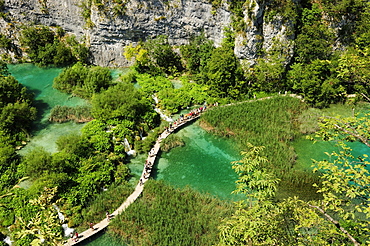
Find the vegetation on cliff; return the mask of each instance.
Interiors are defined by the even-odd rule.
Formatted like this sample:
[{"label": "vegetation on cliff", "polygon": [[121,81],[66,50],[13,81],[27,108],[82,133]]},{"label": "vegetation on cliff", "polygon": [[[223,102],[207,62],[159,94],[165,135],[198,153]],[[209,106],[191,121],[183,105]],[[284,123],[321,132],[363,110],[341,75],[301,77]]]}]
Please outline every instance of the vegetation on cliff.
[{"label": "vegetation on cliff", "polygon": [[56,28],[55,30],[45,26],[30,26],[23,29],[20,41],[27,53],[31,61],[41,66],[51,65],[64,66],[72,64],[78,61],[86,63],[89,55],[87,47],[76,40],[74,36],[70,36],[66,35],[64,30],[60,28]]}]

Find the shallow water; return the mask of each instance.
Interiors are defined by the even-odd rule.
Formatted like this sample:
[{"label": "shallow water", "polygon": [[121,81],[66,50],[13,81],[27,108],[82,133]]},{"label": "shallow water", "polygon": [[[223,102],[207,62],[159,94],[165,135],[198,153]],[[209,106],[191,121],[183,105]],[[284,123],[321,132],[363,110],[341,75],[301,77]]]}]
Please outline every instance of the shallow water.
[{"label": "shallow water", "polygon": [[[314,142],[303,137],[293,142],[293,146],[298,156],[297,161],[295,168],[308,171],[312,171],[313,160],[319,161],[324,160],[329,160],[330,162],[329,156],[325,152],[330,154],[334,151],[338,152],[339,148],[335,146],[335,143],[331,142],[327,142],[319,141],[314,143]],[[353,150],[352,155],[356,158],[360,156],[363,157],[363,153],[364,154],[370,155],[370,149],[365,144],[358,142],[350,142],[352,143],[347,143],[349,147]]]},{"label": "shallow water", "polygon": [[20,83],[27,87],[27,89],[35,95],[35,99],[34,103],[38,111],[38,116],[36,121],[32,128],[32,140],[18,153],[23,154],[37,146],[43,147],[48,151],[52,153],[58,151],[55,142],[60,136],[68,134],[78,134],[83,126],[83,124],[77,124],[72,122],[64,123],[50,123],[48,120],[50,114],[50,110],[56,105],[69,106],[86,105],[87,101],[77,97],[72,97],[68,94],[60,92],[52,87],[53,79],[63,70],[60,68],[41,68],[31,64],[18,64],[14,65],[8,65],[9,71]]},{"label": "shallow water", "polygon": [[153,177],[158,180],[164,180],[170,184],[179,187],[189,186],[201,192],[205,192],[223,199],[237,200],[237,196],[230,193],[235,189],[235,182],[237,179],[237,175],[231,167],[231,162],[242,159],[232,140],[218,137],[208,133],[204,130],[196,122],[187,126],[176,133],[185,142],[185,146],[175,148],[167,153],[162,152],[158,161],[156,167]]}]

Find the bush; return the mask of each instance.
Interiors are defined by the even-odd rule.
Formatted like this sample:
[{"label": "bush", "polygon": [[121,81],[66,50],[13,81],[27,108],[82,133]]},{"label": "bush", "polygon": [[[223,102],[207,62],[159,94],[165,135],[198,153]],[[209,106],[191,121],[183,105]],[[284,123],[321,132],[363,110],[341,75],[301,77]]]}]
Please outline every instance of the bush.
[{"label": "bush", "polygon": [[53,87],[57,89],[67,93],[71,93],[79,96],[83,98],[90,98],[96,93],[98,93],[108,88],[112,83],[112,78],[109,69],[97,66],[86,66],[79,62],[70,67],[65,69],[54,79],[53,83]]}]

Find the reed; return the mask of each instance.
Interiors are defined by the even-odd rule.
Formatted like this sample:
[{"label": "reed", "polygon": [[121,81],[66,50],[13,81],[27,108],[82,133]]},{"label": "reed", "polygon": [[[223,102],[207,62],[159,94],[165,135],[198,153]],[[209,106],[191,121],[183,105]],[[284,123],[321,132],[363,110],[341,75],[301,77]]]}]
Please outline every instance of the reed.
[{"label": "reed", "polygon": [[185,142],[178,136],[174,134],[171,134],[161,142],[161,150],[165,152],[167,152],[172,149],[176,147],[183,146],[185,145]]},{"label": "reed", "polygon": [[73,121],[77,123],[89,122],[93,119],[91,115],[91,107],[89,106],[78,106],[74,107],[64,106],[57,105],[52,109],[50,114],[49,121],[54,122],[63,123],[61,122]]},{"label": "reed", "polygon": [[224,202],[207,195],[196,192],[189,188],[181,189],[177,189],[169,186],[160,181],[149,180],[145,185],[142,197],[127,208],[125,212],[112,221],[109,231],[113,236],[118,237],[131,245],[161,245],[165,246],[172,245],[214,245],[218,243],[218,231],[217,227],[223,218],[230,216],[233,211],[232,204],[228,202]]},{"label": "reed", "polygon": [[269,99],[243,103],[222,107],[218,107],[208,111],[202,115],[201,121],[204,121],[203,124],[208,126],[209,130],[221,136],[232,137],[236,139],[242,149],[249,142],[256,146],[266,146],[265,153],[269,161],[268,168],[287,184],[292,185],[298,188],[306,185],[310,185],[318,179],[310,173],[301,173],[293,169],[296,159],[296,154],[294,148],[290,145],[294,139],[301,135],[300,130],[299,118],[302,112],[306,109],[306,105],[295,98],[282,96]]}]

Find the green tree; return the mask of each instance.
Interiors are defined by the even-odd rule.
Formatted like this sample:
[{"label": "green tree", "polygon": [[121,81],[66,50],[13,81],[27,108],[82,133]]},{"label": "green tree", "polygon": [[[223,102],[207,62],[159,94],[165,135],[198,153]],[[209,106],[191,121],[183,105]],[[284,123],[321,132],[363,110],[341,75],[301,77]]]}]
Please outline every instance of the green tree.
[{"label": "green tree", "polygon": [[294,237],[290,236],[287,230],[292,231],[289,227],[289,218],[284,218],[290,210],[287,206],[278,206],[272,203],[270,199],[274,197],[279,180],[272,175],[266,167],[265,163],[269,161],[263,155],[264,147],[255,146],[248,144],[248,150],[242,153],[243,159],[233,163],[233,168],[238,174],[237,187],[234,192],[246,195],[247,199],[236,203],[236,212],[222,223],[220,227],[220,245],[283,245],[282,242],[289,244],[294,242]]},{"label": "green tree", "polygon": [[148,73],[152,75],[161,75],[165,74],[172,75],[182,71],[183,69],[180,56],[175,52],[169,43],[166,36],[161,35],[154,39],[150,39],[145,42],[140,44],[135,47],[131,45],[125,47],[124,56],[129,60],[135,57],[135,64],[134,66],[137,71],[141,73]]},{"label": "green tree", "polygon": [[231,218],[225,220],[220,227],[220,245],[346,245],[352,244],[357,245],[369,243],[370,228],[369,189],[370,176],[367,168],[370,164],[366,155],[356,158],[350,154],[351,150],[344,144],[342,140],[358,140],[367,142],[368,136],[367,127],[369,120],[365,116],[358,121],[353,117],[347,119],[330,117],[323,120],[318,136],[326,140],[339,139],[339,151],[328,154],[329,160],[315,162],[315,171],[320,171],[322,181],[318,186],[318,192],[323,194],[323,200],[305,202],[296,198],[291,198],[277,202],[268,201],[276,188],[276,184],[268,173],[264,176],[264,169],[259,166],[267,161],[260,153],[261,147],[252,147],[237,165],[236,171],[240,170],[237,191],[248,195],[249,199],[248,204],[244,200],[236,203],[237,211]]},{"label": "green tree", "polygon": [[364,95],[368,97],[370,93],[369,87],[370,75],[370,47],[363,50],[363,51],[355,49],[350,49],[342,54],[339,59],[339,63],[337,69],[338,74],[338,78],[342,81],[342,83],[346,88],[347,93],[356,93]]},{"label": "green tree", "polygon": [[51,154],[41,147],[34,149],[27,154],[19,168],[20,173],[24,175],[25,176],[29,176],[34,179],[38,178],[39,177],[45,173],[49,172],[51,168]]},{"label": "green tree", "polygon": [[64,92],[71,93],[75,94],[84,98],[91,98],[93,94],[98,93],[103,90],[107,89],[112,83],[112,78],[109,69],[97,66],[87,66],[83,64],[79,62],[70,67],[65,69],[56,77],[53,82],[53,87]]},{"label": "green tree", "polygon": [[332,103],[338,102],[344,99],[346,92],[344,86],[342,86],[341,82],[337,77],[337,75],[335,63],[327,60],[315,60],[308,64],[297,63],[292,65],[292,69],[288,72],[288,81],[292,86],[293,89],[300,93],[304,96],[305,101],[314,106],[319,107],[325,107]]},{"label": "green tree", "polygon": [[243,79],[243,73],[241,68],[239,62],[234,53],[233,48],[227,45],[223,45],[213,51],[211,56],[206,65],[205,70],[205,79],[204,83],[209,86],[211,95],[217,97],[222,97],[220,98],[229,97],[236,98],[240,96],[240,94],[247,93],[243,87],[244,82]]},{"label": "green tree", "polygon": [[182,45],[180,48],[182,58],[188,71],[193,74],[196,74],[202,71],[208,60],[211,56],[213,49],[214,51],[213,41],[206,39],[203,32],[201,35],[191,38],[188,45]]},{"label": "green tree", "polygon": [[141,94],[136,90],[132,84],[125,83],[121,83],[109,88],[105,91],[99,94],[95,94],[92,98],[92,108],[91,112],[94,118],[102,120],[107,120],[111,118],[116,118],[125,119],[133,121],[140,121],[147,111],[152,111],[152,110],[147,100],[141,96]]},{"label": "green tree", "polygon": [[261,58],[257,60],[257,64],[251,69],[251,79],[253,82],[253,87],[258,91],[274,92],[283,91],[287,88],[284,82],[285,69],[284,60],[281,56],[281,58],[277,55],[276,55],[266,59],[265,58]]},{"label": "green tree", "polygon": [[302,18],[302,26],[297,37],[295,41],[296,45],[295,46],[296,61],[305,64],[309,63],[314,60],[318,59],[323,60],[327,60],[331,57],[333,52],[334,38],[334,34],[332,30],[325,23],[322,16],[323,14],[318,4],[313,4],[311,9],[305,8],[303,9]]}]

